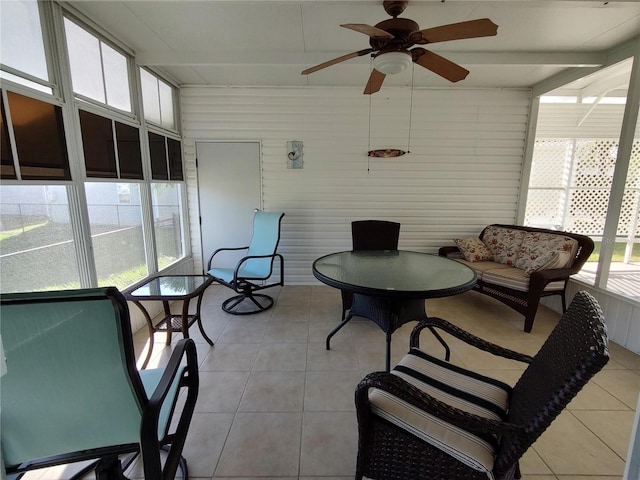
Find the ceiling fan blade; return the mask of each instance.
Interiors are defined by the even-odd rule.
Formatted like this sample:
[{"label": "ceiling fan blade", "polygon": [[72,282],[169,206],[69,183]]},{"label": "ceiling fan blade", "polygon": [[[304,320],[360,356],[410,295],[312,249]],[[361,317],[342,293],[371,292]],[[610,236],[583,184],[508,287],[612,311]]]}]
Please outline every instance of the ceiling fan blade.
[{"label": "ceiling fan blade", "polygon": [[453,62],[439,55],[421,48],[411,50],[414,60],[414,62],[452,82],[457,82],[464,79],[469,73],[469,71]]},{"label": "ceiling fan blade", "polygon": [[411,40],[418,44],[423,44],[462,39],[492,36],[496,35],[498,26],[487,18],[480,19],[439,26],[418,31],[411,34]]},{"label": "ceiling fan blade", "polygon": [[391,39],[395,37],[386,31],[376,27],[365,24],[343,24],[339,26],[349,29],[362,33],[371,37],[378,37],[389,38]]},{"label": "ceiling fan blade", "polygon": [[380,72],[374,68],[371,73],[365,89],[363,93],[370,95],[379,91],[386,76],[386,75]]},{"label": "ceiling fan blade", "polygon": [[301,72],[302,75],[307,75],[336,64],[350,59],[365,55],[374,51],[373,47],[366,49],[354,52],[341,56],[307,69]]}]

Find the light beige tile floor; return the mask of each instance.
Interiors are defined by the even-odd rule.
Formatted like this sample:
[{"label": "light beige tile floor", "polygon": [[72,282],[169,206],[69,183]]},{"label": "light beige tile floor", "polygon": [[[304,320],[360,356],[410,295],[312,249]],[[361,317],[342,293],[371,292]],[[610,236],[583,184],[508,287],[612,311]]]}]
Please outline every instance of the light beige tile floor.
[{"label": "light beige tile floor", "polygon": [[[190,476],[193,480],[216,479],[348,479],[354,477],[357,442],[357,429],[353,395],[356,384],[368,372],[384,369],[384,335],[373,322],[357,319],[333,337],[330,352],[325,349],[325,337],[341,317],[340,292],[325,286],[287,286],[270,292],[276,299],[275,307],[264,313],[248,316],[231,316],[221,311],[220,304],[231,292],[215,284],[206,291],[202,309],[205,329],[216,345],[209,347],[194,326],[190,332],[197,344],[201,381],[198,401],[184,453],[188,461]],[[520,463],[525,480],[610,480],[622,478],[640,384],[640,357],[612,342],[610,363],[585,388],[524,456]],[[470,292],[454,297],[426,301],[428,314],[443,317],[486,339],[525,353],[534,354],[557,322],[559,315],[542,306],[538,313],[532,334],[522,332],[522,317],[498,302],[475,292]],[[518,363],[493,357],[452,342],[452,361],[511,383],[516,381],[523,369]],[[409,333],[413,324],[408,324],[393,334],[392,363],[397,362],[407,350]],[[171,347],[165,347],[163,335],[158,334],[149,367],[162,365],[170,355]],[[68,479],[68,470],[61,467],[29,476],[41,480]],[[148,340],[144,329],[134,335],[138,358],[143,359]],[[438,352],[437,344],[428,341],[422,346]],[[131,477],[141,478],[140,471],[134,467]]]}]

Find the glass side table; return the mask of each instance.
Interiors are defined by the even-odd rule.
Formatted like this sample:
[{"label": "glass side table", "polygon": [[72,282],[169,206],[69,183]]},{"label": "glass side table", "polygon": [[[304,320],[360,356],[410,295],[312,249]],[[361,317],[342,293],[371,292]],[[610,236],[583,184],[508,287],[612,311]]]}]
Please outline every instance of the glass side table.
[{"label": "glass side table", "polygon": [[[171,345],[172,332],[181,333],[184,338],[189,338],[188,328],[197,322],[200,331],[204,338],[212,346],[213,342],[206,334],[202,324],[200,311],[203,294],[208,286],[214,281],[211,276],[201,275],[164,275],[152,277],[123,291],[125,298],[139,307],[145,317],[149,331],[150,345],[142,369],[146,368],[151,356],[154,344],[154,334],[158,332],[167,332],[166,345]],[[148,312],[141,302],[145,301],[162,301],[165,315],[161,321],[154,325]],[[169,304],[174,301],[183,301],[181,313],[172,313]],[[195,313],[189,315],[189,303],[194,298],[198,300]]]}]

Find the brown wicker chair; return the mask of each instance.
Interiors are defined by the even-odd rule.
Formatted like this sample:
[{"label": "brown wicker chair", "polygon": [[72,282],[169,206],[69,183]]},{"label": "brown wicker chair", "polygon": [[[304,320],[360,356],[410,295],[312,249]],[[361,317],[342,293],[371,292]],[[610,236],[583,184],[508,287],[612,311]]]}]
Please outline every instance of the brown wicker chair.
[{"label": "brown wicker chair", "polygon": [[[608,361],[607,335],[601,309],[593,297],[585,292],[578,292],[570,306],[537,354],[532,358],[485,341],[441,319],[433,318],[418,323],[411,334],[411,350],[391,373],[375,372],[364,378],[355,390],[359,435],[356,478],[388,479],[505,479],[520,478],[518,462],[521,457],[580,390]],[[431,357],[419,349],[419,333],[428,326],[439,328],[467,343],[490,353],[530,364],[514,387]],[[434,380],[433,370],[441,375],[440,383]],[[461,378],[464,388],[459,388]]]},{"label": "brown wicker chair", "polygon": [[[566,302],[565,298],[567,286],[570,276],[579,272],[594,250],[594,241],[587,236],[570,232],[515,225],[508,225],[496,224],[484,228],[478,237],[482,240],[489,227],[502,227],[517,230],[521,230],[529,233],[558,234],[572,238],[578,242],[578,248],[571,267],[537,271],[531,273],[528,291],[523,291],[492,283],[480,274],[474,290],[496,299],[518,312],[524,316],[524,332],[531,332],[539,304],[541,298],[556,295],[561,297],[563,313],[566,309]],[[459,253],[459,249],[453,245],[439,248],[439,255],[448,257]],[[561,289],[547,289],[548,284],[559,281],[565,283]]]}]

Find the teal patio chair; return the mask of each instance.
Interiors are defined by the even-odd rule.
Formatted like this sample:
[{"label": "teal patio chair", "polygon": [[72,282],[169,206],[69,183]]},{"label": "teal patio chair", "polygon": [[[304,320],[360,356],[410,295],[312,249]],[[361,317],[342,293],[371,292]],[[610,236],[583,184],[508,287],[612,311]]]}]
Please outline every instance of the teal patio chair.
[{"label": "teal patio chair", "polygon": [[[243,315],[261,312],[273,306],[273,298],[267,295],[254,292],[278,285],[284,285],[284,267],[283,258],[277,251],[280,238],[281,223],[284,213],[257,211],[254,216],[252,237],[249,246],[217,249],[210,257],[207,267],[207,273],[213,277],[215,281],[235,291],[239,294],[225,300],[222,305],[222,309],[229,314]],[[247,250],[245,256],[240,259],[234,268],[216,268],[212,266],[215,256],[222,251]],[[276,257],[279,261],[279,282],[268,282],[273,273],[273,263]]]},{"label": "teal patio chair", "polygon": [[[199,381],[195,345],[189,338],[178,342],[166,368],[138,371],[136,367],[128,307],[123,295],[114,287],[105,288],[48,292],[7,294],[0,296],[1,334],[6,360],[6,372],[0,379],[2,458],[9,476],[36,469],[90,460],[73,478],[79,478],[94,470],[97,480],[125,479],[123,472],[141,453],[145,479],[174,480],[178,466],[182,471],[182,478],[189,478],[182,452],[197,397]],[[186,391],[184,406],[172,424],[177,396],[182,391]],[[166,459],[161,459],[161,449],[167,450]]]}]

